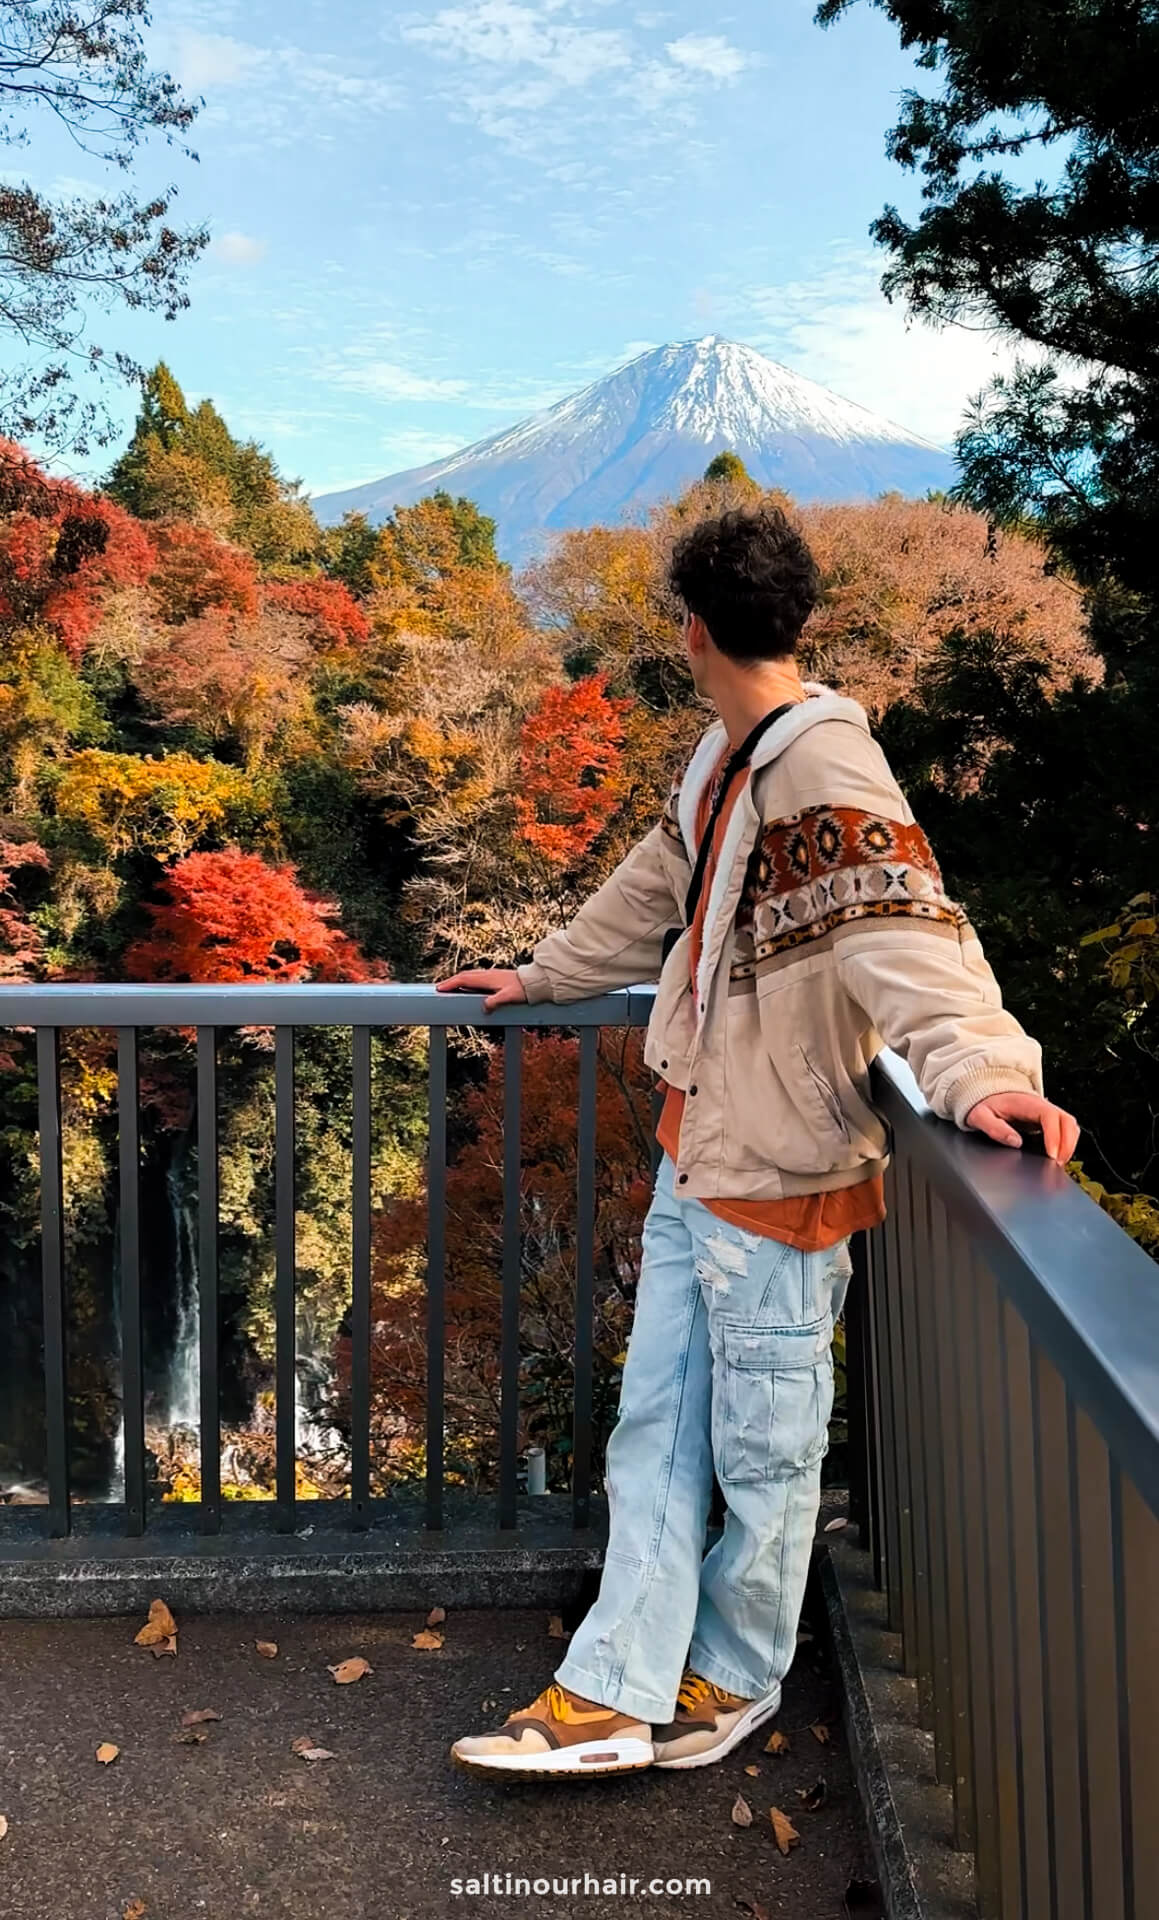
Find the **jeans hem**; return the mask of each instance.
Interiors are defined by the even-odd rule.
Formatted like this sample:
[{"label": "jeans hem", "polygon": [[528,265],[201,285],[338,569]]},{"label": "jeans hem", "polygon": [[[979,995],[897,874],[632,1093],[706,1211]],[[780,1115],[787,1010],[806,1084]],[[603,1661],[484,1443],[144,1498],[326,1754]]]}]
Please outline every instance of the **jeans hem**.
[{"label": "jeans hem", "polygon": [[578,1694],[622,1713],[631,1715],[651,1724],[668,1724],[675,1710],[675,1693],[668,1702],[655,1695],[649,1695],[629,1685],[612,1685],[607,1676],[596,1675],[565,1659],[556,1670],[554,1677],[557,1682]]},{"label": "jeans hem", "polygon": [[755,1686],[751,1676],[730,1668],[716,1659],[694,1640],[690,1650],[688,1663],[691,1670],[704,1679],[740,1697],[751,1701],[764,1697],[775,1689],[780,1690],[782,1681],[775,1679],[763,1686]]}]

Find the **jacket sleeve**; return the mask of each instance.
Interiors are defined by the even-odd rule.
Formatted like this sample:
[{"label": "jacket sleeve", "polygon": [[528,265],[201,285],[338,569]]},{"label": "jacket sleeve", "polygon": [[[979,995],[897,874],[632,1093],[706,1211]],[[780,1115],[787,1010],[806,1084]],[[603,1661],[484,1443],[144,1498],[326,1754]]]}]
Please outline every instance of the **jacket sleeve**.
[{"label": "jacket sleeve", "polygon": [[536,946],[532,961],[517,969],[529,1002],[570,1002],[615,989],[659,979],[664,936],[669,928],[683,926],[681,912],[665,857],[664,827],[658,823],[630,852],[566,927],[549,935]]},{"label": "jacket sleeve", "polygon": [[1000,990],[973,931],[965,924],[958,939],[903,917],[870,939],[847,941],[840,950],[839,969],[847,992],[864,1010],[882,1039],[908,1062],[931,1109],[941,1117],[964,1128],[970,1111],[978,1101],[1003,1092],[1043,1093],[1041,1049],[1002,1005]]}]

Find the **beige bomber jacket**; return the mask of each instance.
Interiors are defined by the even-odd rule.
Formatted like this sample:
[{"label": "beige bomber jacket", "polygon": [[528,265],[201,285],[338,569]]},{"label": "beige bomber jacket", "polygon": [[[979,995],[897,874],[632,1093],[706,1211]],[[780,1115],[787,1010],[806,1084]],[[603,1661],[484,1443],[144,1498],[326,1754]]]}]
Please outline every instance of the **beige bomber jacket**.
[{"label": "beige bomber jacket", "polygon": [[659,980],[644,1059],[665,1081],[688,1091],[675,1178],[688,1197],[771,1199],[856,1185],[887,1165],[887,1131],[872,1103],[868,1069],[884,1044],[906,1058],[934,1112],[962,1127],[974,1103],[999,1091],[1042,1091],[1041,1048],[1002,1007],[1000,991],[965,912],[947,897],[936,861],[855,701],[812,687],[808,698],[770,728],[754,752],[749,779],[733,808],[708,899],[696,987],[691,988],[687,931],[661,966],[664,934],[682,925],[700,795],[719,768],[728,740],[719,721],[705,733],[656,826],[638,843],[566,928],[547,936],[519,972],[528,1000],[564,1003],[633,984]]}]

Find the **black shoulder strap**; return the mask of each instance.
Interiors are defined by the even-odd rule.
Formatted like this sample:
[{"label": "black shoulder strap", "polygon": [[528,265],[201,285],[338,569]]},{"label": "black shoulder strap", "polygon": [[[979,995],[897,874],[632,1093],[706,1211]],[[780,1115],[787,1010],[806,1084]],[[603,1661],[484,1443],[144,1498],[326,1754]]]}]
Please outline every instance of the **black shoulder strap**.
[{"label": "black shoulder strap", "polygon": [[764,716],[756,724],[741,744],[730,757],[724,770],[705,830],[700,842],[685,905],[685,925],[692,925],[703,886],[704,876],[716,828],[731,783],[738,771],[748,763],[760,740],[773,724],[793,709],[797,702],[787,702]]}]

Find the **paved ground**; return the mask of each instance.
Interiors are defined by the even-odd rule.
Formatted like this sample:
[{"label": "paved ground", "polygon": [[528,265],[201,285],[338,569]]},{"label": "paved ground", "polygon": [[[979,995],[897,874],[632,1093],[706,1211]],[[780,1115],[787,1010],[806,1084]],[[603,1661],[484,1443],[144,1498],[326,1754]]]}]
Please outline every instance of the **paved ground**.
[{"label": "paved ground", "polygon": [[[717,1768],[683,1773],[655,1772],[564,1787],[532,1783],[491,1787],[450,1767],[445,1748],[456,1733],[490,1723],[540,1690],[560,1649],[541,1611],[452,1614],[441,1651],[412,1649],[421,1616],[201,1617],[180,1621],[178,1657],[158,1659],[131,1644],[138,1621],[0,1622],[0,1812],[9,1823],[0,1847],[0,1912],[25,1920],[390,1920],[521,1911],[547,1916],[759,1915],[838,1920],[850,1876],[868,1874],[868,1845],[841,1731],[821,1746],[808,1728],[835,1708],[830,1675],[814,1643],[801,1647],[777,1724],[791,1736],[787,1758],[764,1754],[765,1730]],[[709,1895],[456,1895],[453,1883],[484,1875],[579,1878],[709,1878]],[[182,1713],[210,1706],[223,1715],[199,1745],[178,1743]],[[782,1807],[801,1833],[800,1845],[783,1858],[774,1844],[768,1806]],[[335,1685],[326,1666],[356,1653],[369,1659],[374,1673],[351,1686]],[[291,1751],[305,1735],[335,1755],[311,1766]],[[751,1828],[733,1826],[729,1810],[741,1790],[755,1813]],[[825,1805],[807,1813],[796,1790],[825,1782]],[[98,1765],[94,1750],[106,1740],[121,1748],[114,1764]],[[258,1657],[255,1639],[277,1641],[277,1659]]]}]

